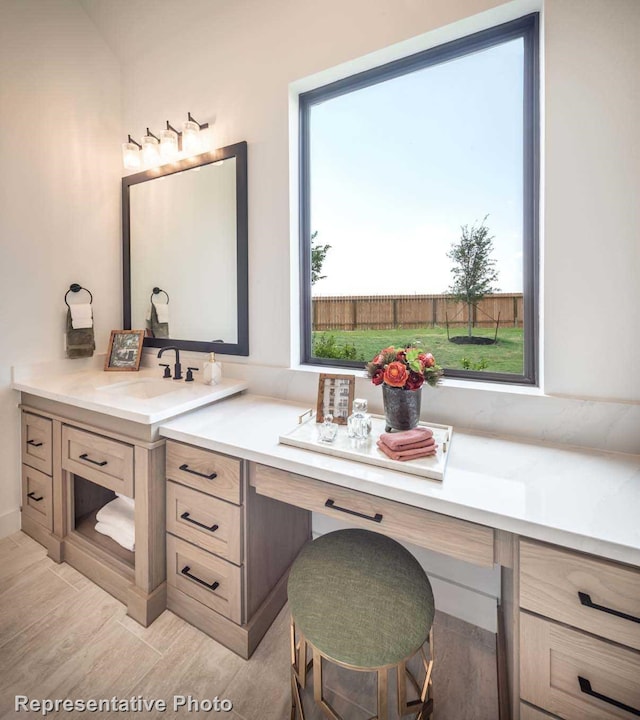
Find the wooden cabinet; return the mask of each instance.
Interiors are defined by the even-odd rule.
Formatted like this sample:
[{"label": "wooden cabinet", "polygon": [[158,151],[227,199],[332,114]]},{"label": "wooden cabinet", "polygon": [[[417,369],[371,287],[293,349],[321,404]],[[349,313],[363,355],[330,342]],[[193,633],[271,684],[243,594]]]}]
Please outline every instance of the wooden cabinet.
[{"label": "wooden cabinet", "polygon": [[[119,421],[122,432],[114,431],[114,418],[30,396],[22,411],[22,529],[47,548],[50,555],[56,562],[67,561],[126,605],[129,615],[146,627],[166,608],[165,483],[165,440],[158,439],[157,428]],[[115,492],[135,498],[135,551],[126,550],[110,538],[95,531],[95,515],[98,509],[114,498]]]},{"label": "wooden cabinet", "polygon": [[520,540],[520,699],[566,720],[613,720],[640,716],[640,570],[620,564],[528,540]]},{"label": "wooden cabinet", "polygon": [[167,607],[244,658],[250,656],[286,600],[286,584],[290,566],[301,547],[310,537],[310,514],[307,510],[257,494],[249,480],[257,472],[254,464],[205,449],[167,440]]},{"label": "wooden cabinet", "polygon": [[252,482],[258,493],[314,511],[323,513],[389,536],[440,552],[472,563],[491,567],[494,562],[494,532],[491,528],[390,500],[257,464]]}]

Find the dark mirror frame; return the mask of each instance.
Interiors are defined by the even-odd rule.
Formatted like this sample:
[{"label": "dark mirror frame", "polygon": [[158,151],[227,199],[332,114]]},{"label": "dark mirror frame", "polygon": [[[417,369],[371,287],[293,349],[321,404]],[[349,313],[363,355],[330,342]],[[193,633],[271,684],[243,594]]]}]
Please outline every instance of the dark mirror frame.
[{"label": "dark mirror frame", "polygon": [[[182,350],[248,356],[249,352],[248,308],[248,203],[247,180],[247,143],[243,141],[235,144],[122,178],[123,282],[123,329],[131,329],[131,283],[130,186],[201,166],[232,158],[236,159],[236,217],[237,239],[237,343],[214,342],[197,340],[166,338],[144,338],[144,347],[156,347],[175,346]],[[202,277],[201,281],[204,290],[209,280]]]}]

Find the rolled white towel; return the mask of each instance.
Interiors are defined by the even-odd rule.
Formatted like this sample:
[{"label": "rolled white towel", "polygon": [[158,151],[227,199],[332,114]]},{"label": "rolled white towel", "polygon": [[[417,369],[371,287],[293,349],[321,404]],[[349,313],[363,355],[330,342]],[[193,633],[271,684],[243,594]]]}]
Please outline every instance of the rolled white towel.
[{"label": "rolled white towel", "polygon": [[133,552],[135,549],[135,530],[127,531],[119,527],[117,527],[109,523],[97,522],[95,528],[96,531],[109,537],[126,549]]},{"label": "rolled white towel", "polygon": [[135,528],[134,513],[134,506],[125,501],[124,497],[117,497],[107,504],[98,511],[96,515],[97,521],[109,524],[115,527],[121,528],[126,531],[131,531]]},{"label": "rolled white towel", "polygon": [[158,320],[159,323],[169,323],[169,312],[168,303],[162,303],[152,300],[154,307],[155,307]]},{"label": "rolled white towel", "polygon": [[70,305],[72,328],[77,329],[89,328],[93,327],[92,307],[90,303],[75,303]]}]

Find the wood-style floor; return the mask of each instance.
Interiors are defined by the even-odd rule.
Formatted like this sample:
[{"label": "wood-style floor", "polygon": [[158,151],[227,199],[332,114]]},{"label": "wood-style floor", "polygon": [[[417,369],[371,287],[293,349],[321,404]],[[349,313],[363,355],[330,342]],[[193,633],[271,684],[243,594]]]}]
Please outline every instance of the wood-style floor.
[{"label": "wood-style floor", "polygon": [[[125,615],[126,607],[65,563],[58,565],[46,556],[45,549],[21,532],[0,541],[0,718],[28,717],[14,712],[14,695],[25,695],[37,699],[80,699],[143,696],[147,699],[165,699],[170,706],[166,713],[112,713],[62,712],[47,717],[85,719],[89,717],[112,718],[229,718],[233,720],[288,720],[290,711],[289,634],[287,607],[283,609],[252,658],[246,662],[167,610],[146,630]],[[436,662],[434,669],[435,720],[498,720],[494,635],[439,612],[434,626]],[[374,714],[375,693],[372,676],[342,670],[338,673],[325,668],[329,699],[346,720],[364,720]],[[196,699],[227,698],[233,703],[233,712],[172,712],[173,695],[191,696]],[[320,720],[322,716],[308,699],[307,720]]]}]

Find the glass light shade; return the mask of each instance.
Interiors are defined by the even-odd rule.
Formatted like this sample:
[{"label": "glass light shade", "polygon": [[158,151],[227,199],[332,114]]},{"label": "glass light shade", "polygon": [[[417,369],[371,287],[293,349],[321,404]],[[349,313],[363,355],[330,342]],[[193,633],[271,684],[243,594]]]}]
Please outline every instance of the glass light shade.
[{"label": "glass light shade", "polygon": [[148,166],[153,165],[159,162],[159,144],[157,138],[147,135],[143,137],[141,142],[142,146],[142,158],[145,165]]},{"label": "glass light shade", "polygon": [[177,133],[170,129],[165,129],[160,132],[160,152],[161,158],[165,161],[173,160],[177,156],[179,148],[178,145],[178,137]]},{"label": "glass light shade", "polygon": [[140,168],[141,163],[139,147],[133,143],[126,142],[122,146],[123,165],[127,169],[136,169]]},{"label": "glass light shade", "polygon": [[182,135],[183,151],[186,156],[198,154],[201,150],[200,127],[196,122],[190,121],[184,121],[183,126]]}]

